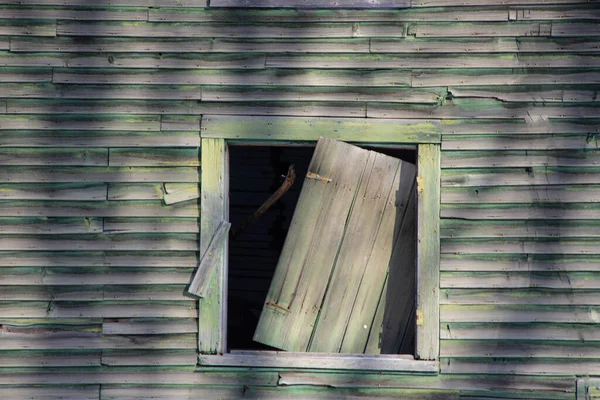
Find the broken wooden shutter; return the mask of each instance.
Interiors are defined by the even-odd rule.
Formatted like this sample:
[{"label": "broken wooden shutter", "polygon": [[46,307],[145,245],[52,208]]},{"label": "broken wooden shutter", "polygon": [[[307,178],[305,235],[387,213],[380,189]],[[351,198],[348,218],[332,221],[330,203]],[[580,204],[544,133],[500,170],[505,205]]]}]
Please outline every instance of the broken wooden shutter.
[{"label": "broken wooden shutter", "polygon": [[409,342],[414,321],[410,316],[414,305],[415,276],[414,199],[415,166],[395,158],[330,139],[321,138],[316,146],[293,218],[266,300],[253,340],[273,347],[290,351],[362,353],[397,353],[404,344]]}]

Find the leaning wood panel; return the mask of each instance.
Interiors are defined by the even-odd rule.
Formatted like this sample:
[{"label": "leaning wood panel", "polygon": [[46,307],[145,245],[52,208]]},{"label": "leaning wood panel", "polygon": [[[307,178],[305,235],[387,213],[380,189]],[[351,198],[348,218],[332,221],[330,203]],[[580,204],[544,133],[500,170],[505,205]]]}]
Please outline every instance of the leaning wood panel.
[{"label": "leaning wood panel", "polygon": [[417,167],[417,286],[416,323],[416,352],[417,358],[426,359],[437,359],[439,351],[439,278],[440,244],[439,234],[440,212],[440,147],[436,145],[419,145]]},{"label": "leaning wood panel", "polygon": [[376,142],[435,143],[439,142],[438,121],[392,120],[317,118],[286,118],[264,117],[225,117],[205,115],[202,120],[202,137],[217,137],[229,139],[271,140],[298,141],[317,140],[320,136],[341,140],[363,142]]},{"label": "leaning wood panel", "polygon": [[[200,254],[204,254],[217,227],[222,220],[228,221],[228,184],[229,164],[227,146],[223,139],[202,138],[201,171],[201,224],[199,250]],[[226,326],[227,304],[227,251],[228,241],[226,237],[222,250],[219,250],[220,254],[215,261],[216,265],[208,286],[209,294],[203,298],[199,300],[198,315],[198,350],[204,354],[222,353],[226,351],[226,341],[227,333]]]}]

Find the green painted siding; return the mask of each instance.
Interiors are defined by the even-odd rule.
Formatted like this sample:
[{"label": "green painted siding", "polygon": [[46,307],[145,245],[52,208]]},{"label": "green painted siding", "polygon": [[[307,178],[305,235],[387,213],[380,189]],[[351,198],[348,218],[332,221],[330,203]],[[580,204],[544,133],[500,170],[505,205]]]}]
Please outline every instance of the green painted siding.
[{"label": "green painted siding", "polygon": [[[600,117],[600,6],[588,0],[407,0],[349,1],[345,7],[319,8],[325,1],[173,0],[40,0],[32,1],[0,0],[0,398],[124,399],[412,398],[417,399],[499,398],[576,399],[576,377],[600,375],[600,175],[598,141]],[[304,370],[228,368],[196,368],[198,343],[213,352],[221,345],[217,332],[198,332],[198,302],[184,294],[199,259],[200,225],[200,201],[196,199],[165,205],[164,195],[182,190],[196,198],[202,167],[212,161],[200,159],[202,115],[252,116],[264,120],[271,140],[314,140],[324,125],[310,125],[306,118],[329,117],[356,135],[374,135],[374,143],[392,141],[395,134],[410,135],[412,142],[441,143],[440,375],[418,375]],[[284,133],[268,123],[271,116],[297,118],[298,131]],[[361,120],[378,119],[382,131],[366,132]],[[205,313],[219,314],[219,298],[203,304]]]}]

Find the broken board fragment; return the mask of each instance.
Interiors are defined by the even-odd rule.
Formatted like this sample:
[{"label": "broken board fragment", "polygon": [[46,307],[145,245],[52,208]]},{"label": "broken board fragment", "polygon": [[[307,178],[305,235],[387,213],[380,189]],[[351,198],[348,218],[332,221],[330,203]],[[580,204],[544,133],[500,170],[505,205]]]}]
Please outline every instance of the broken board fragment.
[{"label": "broken board fragment", "polygon": [[205,297],[209,280],[215,268],[215,263],[218,253],[223,250],[223,246],[232,223],[221,221],[207,248],[200,261],[199,266],[193,279],[187,291],[189,293],[199,297]]},{"label": "broken board fragment", "polygon": [[[390,294],[385,289],[404,292],[404,296],[393,296],[402,299],[408,304],[394,304],[398,309],[411,311],[414,301],[414,208],[415,166],[395,158],[334,140],[321,138],[316,147],[291,224],[265,303],[254,337],[255,341],[288,351],[338,353],[365,353],[369,341],[369,352],[386,351],[380,347],[382,334],[402,340],[408,326],[397,326],[393,332],[384,331],[383,319],[375,319],[378,314],[382,317],[392,310],[378,310],[379,306],[390,302]],[[385,285],[389,273],[396,275],[405,273],[408,268],[412,270],[405,279],[393,280],[402,284],[399,288]],[[412,228],[401,228],[405,220]],[[409,316],[405,324],[414,324]],[[401,255],[394,249],[403,249]],[[374,347],[373,338],[379,339]]]}]

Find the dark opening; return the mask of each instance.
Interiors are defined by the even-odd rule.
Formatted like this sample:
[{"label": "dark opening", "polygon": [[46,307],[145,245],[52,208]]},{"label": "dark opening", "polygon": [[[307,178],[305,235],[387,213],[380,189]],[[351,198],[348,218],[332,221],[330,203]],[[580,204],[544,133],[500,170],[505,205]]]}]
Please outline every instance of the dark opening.
[{"label": "dark opening", "polygon": [[[229,243],[228,278],[228,295],[227,336],[228,350],[276,350],[252,339],[287,233],[309,164],[314,150],[314,146],[241,146],[230,145],[229,150],[230,189],[229,208],[232,230],[236,229],[268,199],[281,185],[290,165],[294,164],[296,172],[296,180],[288,192],[259,219]],[[416,163],[416,151],[409,149],[370,147],[368,148],[412,163]]]}]

